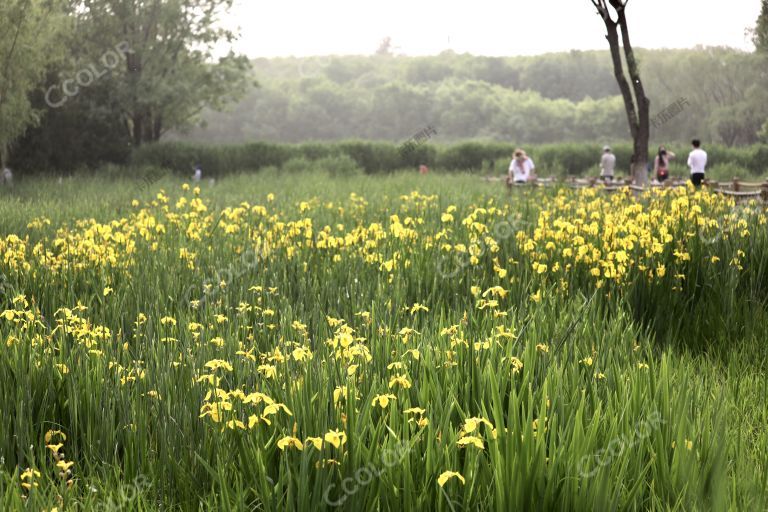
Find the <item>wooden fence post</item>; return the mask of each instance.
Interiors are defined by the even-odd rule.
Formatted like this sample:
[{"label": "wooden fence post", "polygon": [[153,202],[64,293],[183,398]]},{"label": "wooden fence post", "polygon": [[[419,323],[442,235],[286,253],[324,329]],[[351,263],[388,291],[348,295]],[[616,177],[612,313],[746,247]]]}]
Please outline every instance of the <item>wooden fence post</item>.
[{"label": "wooden fence post", "polygon": [[735,192],[739,192],[740,190],[740,185],[738,176],[733,178],[732,186],[732,190]]},{"label": "wooden fence post", "polygon": [[761,188],[762,190],[761,195],[763,200],[768,203],[768,179],[766,179]]}]

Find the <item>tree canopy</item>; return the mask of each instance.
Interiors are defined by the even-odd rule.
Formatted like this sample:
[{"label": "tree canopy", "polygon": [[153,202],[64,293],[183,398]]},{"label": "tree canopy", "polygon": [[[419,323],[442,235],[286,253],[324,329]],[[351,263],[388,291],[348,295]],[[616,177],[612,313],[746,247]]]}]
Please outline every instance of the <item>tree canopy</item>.
[{"label": "tree canopy", "polygon": [[[585,52],[576,51],[531,57],[481,57],[447,52],[435,57],[367,56],[260,59],[253,60],[253,71],[262,87],[251,89],[237,106],[221,113],[205,112],[204,127],[173,134],[173,138],[214,142],[334,140],[349,138],[402,141],[429,124],[436,126],[438,140],[455,141],[474,138],[531,143],[628,140],[630,136],[608,50]],[[688,141],[694,137],[730,145],[752,144],[758,141],[758,130],[768,116],[768,103],[762,101],[759,90],[765,82],[755,54],[726,48],[698,48],[686,50],[635,50],[651,105],[651,139],[661,141]],[[683,98],[687,101],[684,110],[671,118],[663,114],[666,108]]]},{"label": "tree canopy", "polygon": [[31,125],[39,120],[42,111],[33,107],[30,97],[31,92],[38,87],[48,65],[56,59],[59,54],[55,40],[62,30],[64,22],[63,15],[64,2],[51,0],[3,0],[0,5],[0,167],[4,166],[9,145]]}]

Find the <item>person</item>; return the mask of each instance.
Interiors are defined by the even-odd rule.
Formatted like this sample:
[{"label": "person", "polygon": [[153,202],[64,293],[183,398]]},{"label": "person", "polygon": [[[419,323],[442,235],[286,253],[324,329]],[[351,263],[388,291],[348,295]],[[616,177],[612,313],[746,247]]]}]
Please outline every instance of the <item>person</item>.
[{"label": "person", "polygon": [[421,164],[419,167],[419,172],[421,175],[425,175],[429,173],[429,169],[427,165]]},{"label": "person", "polygon": [[202,178],[202,170],[201,166],[198,162],[196,165],[195,163],[194,170],[193,181],[198,182],[200,182]]},{"label": "person", "polygon": [[525,183],[531,179],[531,173],[535,170],[535,166],[533,162],[522,149],[516,149],[509,167],[507,183],[510,187],[513,184],[521,184]]},{"label": "person", "polygon": [[2,173],[0,177],[0,183],[7,186],[11,187],[12,186],[13,178],[13,174],[10,168],[6,167],[4,167]]},{"label": "person", "polygon": [[707,162],[707,154],[701,147],[701,143],[699,139],[694,139],[692,142],[693,149],[689,155],[687,164],[690,168],[690,177],[691,181],[696,188],[699,188],[704,180]]},{"label": "person", "polygon": [[601,158],[601,171],[600,175],[605,183],[609,183],[613,181],[616,162],[616,158],[609,146],[605,146],[603,149],[603,154]]},{"label": "person", "polygon": [[675,154],[666,150],[665,146],[660,146],[658,153],[654,160],[654,172],[658,182],[662,183],[669,178],[669,161],[675,158]]}]

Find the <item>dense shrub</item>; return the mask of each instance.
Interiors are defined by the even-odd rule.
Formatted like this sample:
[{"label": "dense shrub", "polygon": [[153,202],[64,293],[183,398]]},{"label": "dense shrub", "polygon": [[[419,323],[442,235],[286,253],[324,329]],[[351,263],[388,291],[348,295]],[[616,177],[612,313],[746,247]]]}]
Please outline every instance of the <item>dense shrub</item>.
[{"label": "dense shrub", "polygon": [[312,160],[304,156],[295,157],[288,160],[281,166],[280,170],[286,174],[295,174],[309,170],[319,172],[323,172],[333,177],[342,177],[363,174],[364,170],[352,157],[342,154],[337,154]]},{"label": "dense shrub", "polygon": [[390,172],[407,166],[403,162],[403,152],[400,147],[393,144],[372,142],[354,141],[349,142],[340,142],[338,146],[341,152],[352,157],[365,172],[370,174],[375,173]]},{"label": "dense shrub", "polygon": [[479,168],[483,166],[483,161],[490,156],[487,145],[476,142],[467,142],[445,148],[439,152],[437,160],[437,166],[444,169],[451,170],[466,170]]},{"label": "dense shrub", "polygon": [[207,176],[217,176],[235,171],[256,170],[266,166],[280,166],[295,154],[299,154],[299,149],[295,146],[259,142],[242,145],[219,146],[207,145],[198,145],[174,142],[172,143],[148,144],[134,151],[130,162],[136,166],[151,165],[169,169],[176,173],[191,173],[195,164],[200,164]]},{"label": "dense shrub", "polygon": [[[452,145],[415,144],[411,145],[362,141],[345,141],[336,143],[309,143],[294,145],[259,142],[242,145],[217,146],[182,143],[166,143],[147,145],[133,152],[132,165],[161,167],[180,173],[191,173],[194,163],[200,163],[208,177],[239,171],[254,171],[269,166],[280,168],[291,159],[302,158],[304,166],[322,159],[335,159],[347,157],[368,174],[385,173],[403,169],[415,169],[422,164],[439,169],[454,171],[501,173],[505,172],[516,146],[508,143],[473,141]],[[535,160],[539,176],[573,176],[598,174],[603,144],[563,143],[522,147]],[[768,169],[768,144],[734,148],[713,145],[705,147],[709,154],[709,168],[734,169],[744,180],[764,175]],[[611,145],[617,157],[617,175],[629,173],[632,146],[628,142]],[[678,144],[667,147],[678,156],[672,163],[681,167],[683,175],[690,147]],[[651,148],[649,155],[651,162],[658,148]],[[299,164],[294,161],[289,167]]]}]

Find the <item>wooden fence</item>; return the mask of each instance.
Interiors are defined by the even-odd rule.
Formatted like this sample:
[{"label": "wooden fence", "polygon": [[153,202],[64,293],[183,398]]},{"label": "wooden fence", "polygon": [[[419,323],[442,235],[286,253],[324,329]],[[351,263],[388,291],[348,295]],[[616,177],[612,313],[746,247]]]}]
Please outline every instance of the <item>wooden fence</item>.
[{"label": "wooden fence", "polygon": [[[598,188],[606,192],[614,192],[628,187],[636,191],[645,191],[651,189],[661,189],[687,186],[688,180],[669,180],[663,183],[652,182],[643,187],[634,185],[631,179],[617,180],[607,183],[598,178],[578,178],[572,177],[562,180],[551,177],[549,178],[536,178],[526,183],[513,184],[514,187],[535,186],[545,187],[549,186],[564,185],[575,189],[584,188]],[[761,182],[749,182],[743,181],[738,178],[734,178],[729,181],[722,181],[704,180],[703,185],[714,192],[734,197],[739,201],[759,198],[768,203],[768,180]],[[484,181],[495,182],[506,182],[506,177],[485,177]]]}]

